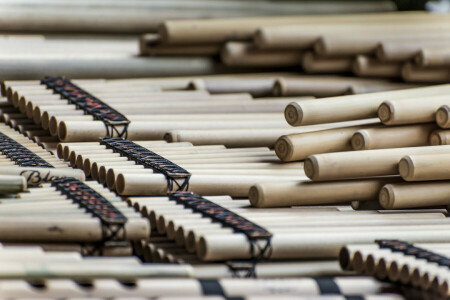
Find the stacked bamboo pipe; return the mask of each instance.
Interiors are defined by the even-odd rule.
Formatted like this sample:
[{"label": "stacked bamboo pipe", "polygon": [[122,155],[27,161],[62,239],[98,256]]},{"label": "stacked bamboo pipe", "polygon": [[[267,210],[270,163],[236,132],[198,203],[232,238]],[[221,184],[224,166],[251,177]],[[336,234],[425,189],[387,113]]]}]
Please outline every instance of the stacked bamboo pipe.
[{"label": "stacked bamboo pipe", "polygon": [[[445,119],[445,109],[440,109],[440,114],[436,113],[439,107],[444,104],[449,85],[437,86],[407,90],[338,97],[292,103],[288,105],[285,111],[286,120],[293,126],[309,126],[331,121],[340,122],[359,119],[368,121],[377,116],[383,124],[362,124],[357,126],[281,136],[275,145],[275,150],[279,158],[285,162],[304,161],[305,174],[314,182],[259,183],[250,190],[249,197],[253,205],[259,207],[345,203],[352,201],[369,201],[387,209],[394,209],[445,205],[449,204],[446,194],[447,182],[438,180],[448,180],[446,159],[450,153],[445,138],[440,139],[435,137],[439,132],[445,137],[445,131],[434,131],[439,127],[433,122],[435,118]],[[407,183],[401,181],[425,181]]]},{"label": "stacked bamboo pipe", "polygon": [[159,28],[158,34],[145,35],[141,37],[140,45],[142,55],[175,56],[185,55],[206,56],[220,55],[222,64],[233,67],[258,67],[273,68],[282,66],[302,68],[306,73],[351,73],[363,77],[400,78],[408,82],[450,82],[450,74],[448,70],[449,60],[449,20],[448,16],[416,12],[414,13],[397,13],[341,16],[337,15],[324,18],[320,16],[266,20],[252,19],[230,20],[177,20],[163,22]]},{"label": "stacked bamboo pipe", "polygon": [[343,269],[349,270],[353,270],[361,274],[372,276],[382,280],[420,289],[431,294],[439,295],[444,298],[448,297],[449,291],[448,257],[449,251],[449,244],[443,243],[416,243],[412,244],[399,241],[381,241],[376,244],[369,244],[349,245],[343,248],[340,253],[340,262]]}]

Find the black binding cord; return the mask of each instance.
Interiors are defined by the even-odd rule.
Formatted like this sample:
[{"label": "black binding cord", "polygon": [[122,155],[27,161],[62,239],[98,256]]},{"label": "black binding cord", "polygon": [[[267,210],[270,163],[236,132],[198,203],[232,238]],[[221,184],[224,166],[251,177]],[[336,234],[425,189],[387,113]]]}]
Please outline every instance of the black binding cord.
[{"label": "black binding cord", "polygon": [[37,167],[54,168],[52,165],[36,154],[13,139],[4,134],[0,132],[0,153],[8,157],[18,165],[24,167]]},{"label": "black binding cord", "polygon": [[113,150],[113,152],[118,153],[122,156],[128,157],[129,160],[133,160],[138,164],[142,165],[164,175],[167,181],[168,191],[186,191],[189,187],[189,182],[191,175],[190,173],[178,165],[148,149],[128,140],[121,138],[103,138],[100,142],[101,145],[105,145],[109,149]]},{"label": "black binding cord", "polygon": [[[195,212],[201,213],[205,217],[209,218],[225,227],[233,229],[236,232],[243,233],[249,240],[251,260],[242,262],[228,262],[229,267],[235,277],[251,277],[256,278],[256,271],[255,273],[256,264],[271,257],[272,249],[271,240],[273,235],[264,228],[237,214],[221,206],[198,195],[190,192],[173,192],[168,194],[169,199],[173,200],[187,208],[191,209]],[[239,276],[240,273],[244,273],[244,276]]]},{"label": "black binding cord", "polygon": [[69,79],[60,76],[54,77],[47,76],[40,83],[46,85],[48,89],[52,89],[55,93],[60,95],[62,99],[66,99],[70,103],[75,105],[79,109],[83,110],[85,114],[92,115],[95,120],[99,120],[104,123],[106,130],[106,137],[112,137],[117,136],[126,138],[128,133],[128,128],[130,121],[122,114],[91,94],[87,92],[73,83]]},{"label": "black binding cord", "polygon": [[71,177],[64,177],[62,178],[54,179],[52,185],[65,196],[100,220],[102,225],[102,241],[91,248],[90,253],[84,253],[90,255],[101,252],[101,247],[107,245],[123,245],[126,240],[126,235],[125,226],[127,219],[117,208],[113,206],[111,202],[87,185],[79,180]]}]

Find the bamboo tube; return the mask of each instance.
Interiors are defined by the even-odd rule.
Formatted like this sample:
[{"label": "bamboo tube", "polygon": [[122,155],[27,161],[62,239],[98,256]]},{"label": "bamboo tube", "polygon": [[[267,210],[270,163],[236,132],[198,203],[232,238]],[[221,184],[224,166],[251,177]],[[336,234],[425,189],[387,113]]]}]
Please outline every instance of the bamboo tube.
[{"label": "bamboo tube", "polygon": [[351,144],[354,150],[388,149],[389,148],[428,146],[428,139],[430,134],[437,126],[433,124],[422,124],[420,125],[413,125],[373,128],[361,129],[356,131],[351,138]]},{"label": "bamboo tube", "polygon": [[392,78],[399,78],[401,75],[401,65],[397,63],[382,63],[375,59],[368,56],[362,55],[358,55],[355,59],[352,66],[352,70],[354,74],[360,77],[369,77]]},{"label": "bamboo tube", "polygon": [[450,147],[444,146],[431,146],[427,147],[412,147],[392,149],[382,149],[342,152],[312,155],[305,160],[304,166],[305,174],[313,180],[331,180],[374,176],[393,175],[398,174],[397,165],[400,159],[406,155],[427,154],[434,154],[449,153]]},{"label": "bamboo tube", "polygon": [[[164,122],[151,122],[137,121],[135,122],[131,122],[128,128],[128,138],[132,140],[143,140],[162,139],[166,132],[182,127],[185,129],[203,129],[207,128],[211,129],[240,128],[256,128],[260,127],[267,128],[282,128],[288,126],[279,121],[267,121],[256,123],[253,121],[242,121],[208,122],[208,121],[168,123]],[[58,135],[61,141],[67,142],[84,141],[94,141],[103,136],[106,136],[106,128],[102,121],[84,122],[72,121],[60,122]],[[85,131],[89,129],[89,133]]]},{"label": "bamboo tube", "polygon": [[348,55],[371,54],[376,52],[378,46],[387,44],[388,46],[393,44],[406,45],[411,43],[422,44],[427,44],[442,43],[442,41],[448,39],[449,35],[445,33],[437,32],[432,33],[428,32],[416,32],[412,34],[398,33],[392,32],[372,32],[369,34],[366,32],[361,35],[356,32],[349,32],[349,34],[345,36],[333,34],[324,34],[319,40],[315,42],[314,49],[317,54],[323,56],[343,56]]},{"label": "bamboo tube", "polygon": [[450,71],[445,67],[441,67],[427,68],[417,67],[410,63],[405,63],[402,69],[402,77],[404,81],[409,82],[435,83],[446,83],[450,81]]},{"label": "bamboo tube", "polygon": [[[247,40],[251,38],[256,29],[262,25],[267,26],[276,26],[306,24],[324,24],[349,23],[351,24],[361,22],[376,22],[394,20],[403,20],[407,19],[408,14],[378,14],[376,15],[364,14],[352,15],[317,16],[287,17],[249,18],[234,19],[232,23],[223,19],[207,20],[185,21],[178,20],[174,21],[166,21],[159,29],[159,35],[164,43],[173,44],[198,43],[221,43],[231,38],[234,40]],[[427,16],[423,14],[414,14],[415,17],[425,20],[430,20],[435,17]],[[436,20],[446,20],[443,18],[437,18]]]},{"label": "bamboo tube", "polygon": [[[70,64],[60,65],[61,58],[47,57],[42,57],[36,54],[32,56],[12,58],[11,57],[0,59],[0,79],[21,80],[41,78],[49,74],[65,74],[65,76],[72,78],[98,78],[102,77],[110,79],[128,77],[136,78],[162,76],[214,74],[223,72],[223,67],[218,66],[216,62],[212,58],[198,57],[186,58],[178,57],[174,58],[166,57],[149,58],[128,56],[128,57],[121,56],[113,58],[104,57],[100,59],[94,56],[89,59],[82,57],[70,59]],[[6,66],[15,66],[11,68]]]},{"label": "bamboo tube", "polygon": [[349,202],[354,200],[365,201],[370,201],[378,199],[379,189],[388,182],[399,180],[395,178],[390,178],[361,180],[330,182],[319,183],[307,182],[299,182],[259,183],[251,187],[249,194],[249,199],[252,206],[257,207],[283,207],[301,205],[336,204]]},{"label": "bamboo tube", "polygon": [[400,41],[386,41],[381,43],[377,50],[377,56],[380,61],[404,61],[412,59],[417,55],[422,48],[429,47],[448,47],[450,43],[446,37],[445,39],[435,40],[412,40],[408,42]]},{"label": "bamboo tube", "polygon": [[346,73],[351,71],[353,61],[351,57],[323,57],[317,56],[311,52],[305,52],[302,61],[301,65],[304,71],[308,73],[315,74],[328,73]]},{"label": "bamboo tube", "polygon": [[[448,235],[444,229],[439,231],[433,230],[423,231],[419,230],[409,231],[388,230],[380,232],[369,231],[351,232],[324,232],[319,235],[317,233],[279,234],[275,234],[271,239],[272,250],[271,259],[284,258],[336,258],[341,247],[346,244],[363,243],[371,242],[375,239],[379,238],[388,239],[400,239],[407,240],[411,242],[445,242],[449,240]],[[197,253],[202,260],[208,261],[245,258],[250,258],[250,245],[244,235],[240,234],[233,234],[231,235],[205,235],[200,239],[200,243],[197,247]]]},{"label": "bamboo tube", "polygon": [[26,190],[27,186],[27,182],[24,177],[16,175],[6,174],[8,175],[0,175],[0,194],[17,193],[22,192]]},{"label": "bamboo tube", "polygon": [[307,125],[361,119],[376,117],[376,111],[381,103],[388,100],[408,97],[415,98],[427,96],[440,95],[450,89],[450,85],[440,85],[440,86],[416,88],[412,89],[393,91],[389,91],[360,95],[355,95],[336,97],[320,100],[307,100],[300,102],[294,102],[289,104],[285,110],[285,115],[287,122],[293,126]]},{"label": "bamboo tube", "polygon": [[446,130],[436,130],[432,132],[429,137],[429,144],[433,146],[438,145],[445,145],[450,144],[450,131]]},{"label": "bamboo tube", "polygon": [[399,172],[403,179],[407,181],[420,181],[441,180],[445,180],[450,179],[450,175],[448,170],[446,166],[447,166],[450,161],[450,156],[445,154],[437,154],[433,155],[409,155],[402,158],[399,163]]},{"label": "bamboo tube", "polygon": [[[181,117],[184,121],[217,120],[256,120],[260,119],[271,120],[282,120],[283,116],[282,113],[235,113],[231,114],[197,114],[175,115],[152,115],[151,117],[153,121],[178,121]],[[52,114],[49,114],[45,111],[41,117],[42,127],[49,130],[52,135],[56,133],[57,135],[58,126],[61,121],[87,121],[93,120],[93,117],[88,115],[80,115],[76,116]],[[132,115],[127,117],[130,120],[143,121],[148,120],[149,116],[147,115]]]},{"label": "bamboo tube", "polygon": [[212,94],[230,93],[237,92],[242,92],[244,91],[249,93],[255,97],[263,97],[271,95],[271,91],[275,77],[268,76],[270,77],[256,78],[231,78],[217,79],[213,78],[207,79],[192,79],[188,86],[188,89],[193,90],[205,90]]},{"label": "bamboo tube", "polygon": [[450,188],[450,185],[446,182],[431,182],[429,183],[399,184],[389,184],[384,186],[380,191],[379,201],[382,206],[387,209],[395,209],[443,205],[448,205],[449,202],[445,195]]},{"label": "bamboo tube", "polygon": [[22,167],[0,167],[0,174],[5,175],[20,175],[26,178],[28,186],[38,185],[43,182],[51,181],[55,178],[66,177],[73,177],[79,180],[84,181],[85,177],[83,172],[79,170],[65,169],[44,168]]},{"label": "bamboo tube", "polygon": [[273,88],[273,92],[274,96],[296,96],[313,95],[317,97],[323,97],[341,95],[346,94],[350,86],[349,82],[346,82],[345,78],[336,77],[324,78],[324,80],[318,81],[316,79],[306,77],[298,79],[294,78],[278,78],[275,82]]},{"label": "bamboo tube", "polygon": [[378,109],[378,115],[380,119],[384,124],[389,125],[424,123],[433,122],[435,119],[435,114],[438,108],[447,104],[447,99],[443,96],[437,96],[408,99],[396,99],[383,102]]},{"label": "bamboo tube", "polygon": [[280,136],[288,134],[297,134],[335,128],[341,128],[368,124],[372,124],[374,120],[360,120],[356,121],[337,123],[312,125],[289,129],[248,129],[206,130],[176,130],[168,132],[163,138],[170,143],[175,142],[190,142],[197,145],[201,145],[222,144],[228,147],[261,147],[261,146],[273,148],[275,143]]},{"label": "bamboo tube", "polygon": [[[305,133],[293,134],[282,136],[276,141],[274,148],[278,157],[285,162],[303,160],[310,155],[315,154],[332,152],[347,151],[352,150],[351,139],[352,135],[359,129],[367,127],[371,125],[365,126],[356,126],[344,128],[330,129]],[[377,126],[375,122],[373,126]]]},{"label": "bamboo tube", "polygon": [[450,116],[449,118],[450,112],[450,107],[447,105],[442,105],[436,112],[436,123],[442,128],[450,128]]},{"label": "bamboo tube", "polygon": [[198,56],[214,56],[219,54],[221,46],[220,44],[200,45],[192,45],[172,46],[168,46],[161,44],[158,34],[145,34],[140,36],[139,43],[139,54],[142,56],[150,56],[154,55],[156,56],[160,55],[162,56],[178,55],[191,56],[189,55]]},{"label": "bamboo tube", "polygon": [[[397,38],[407,36],[424,36],[429,35],[430,30],[436,32],[444,32],[449,26],[443,22],[421,22],[420,26],[412,21],[414,17],[409,18],[405,16],[399,18],[387,19],[381,22],[367,17],[364,21],[353,21],[349,18],[340,22],[322,22],[315,24],[293,24],[270,26],[262,26],[254,33],[254,42],[260,49],[302,49],[312,47],[322,36],[331,37],[337,36],[343,38],[351,36],[363,37],[372,36]],[[382,17],[389,17],[385,15]]]},{"label": "bamboo tube", "polygon": [[[248,191],[251,186],[258,182],[282,181],[300,179],[302,177],[285,177],[263,176],[237,176],[233,175],[229,176],[225,175],[193,175],[189,181],[190,190],[198,194],[217,195],[227,194],[233,197],[244,197],[248,196]],[[119,174],[115,184],[117,192],[121,195],[163,195],[167,193],[167,182],[163,174],[124,174]]]},{"label": "bamboo tube", "polygon": [[227,66],[263,67],[287,67],[300,65],[302,57],[302,53],[298,51],[266,51],[255,48],[253,44],[240,42],[227,42],[223,47],[220,53],[221,61]]},{"label": "bamboo tube", "polygon": [[421,49],[419,53],[415,56],[415,63],[422,67],[441,67],[450,65],[450,47],[439,47],[435,48],[427,48]]}]

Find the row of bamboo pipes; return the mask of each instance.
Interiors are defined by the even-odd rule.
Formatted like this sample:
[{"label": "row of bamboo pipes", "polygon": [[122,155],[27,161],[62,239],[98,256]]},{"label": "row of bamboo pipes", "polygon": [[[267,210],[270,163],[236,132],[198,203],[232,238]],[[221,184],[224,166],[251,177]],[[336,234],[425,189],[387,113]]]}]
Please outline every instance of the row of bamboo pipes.
[{"label": "row of bamboo pipes", "polygon": [[[273,233],[271,260],[275,259],[336,258],[341,244],[352,243],[362,243],[383,237],[425,240],[436,242],[446,240],[445,233],[441,231],[448,226],[448,221],[443,213],[446,210],[430,210],[395,213],[379,211],[367,211],[355,212],[349,206],[337,207],[333,206],[325,207],[303,207],[271,209],[248,208],[248,199],[234,200],[223,196],[207,197],[206,198],[264,227]],[[174,240],[179,247],[184,247],[188,253],[196,254],[202,261],[221,261],[231,259],[244,259],[249,258],[250,245],[243,234],[235,233],[229,228],[225,228],[218,224],[171,201],[166,197],[129,197],[128,202],[140,210],[143,215],[149,218],[152,228],[156,228],[159,234],[166,235],[169,240]],[[415,224],[415,233],[410,232],[411,224]]]},{"label": "row of bamboo pipes", "polygon": [[[302,101],[309,98],[301,95],[313,94],[324,95],[323,87],[328,82],[343,83],[342,87],[329,90],[331,94],[339,94],[348,89],[348,83],[342,78],[325,78],[323,84],[312,86],[316,79],[311,77],[279,77],[275,75],[257,76],[248,75],[217,78],[198,79],[192,78],[164,79],[96,81],[81,81],[80,85],[123,113],[132,121],[128,132],[131,139],[138,140],[166,138],[171,141],[190,140],[197,144],[221,144],[234,147],[268,146],[272,147],[274,142],[280,135],[292,132],[299,132],[299,129],[291,128],[284,121],[281,113],[285,106],[292,101]],[[44,129],[49,129],[52,136],[58,136],[63,141],[95,141],[100,136],[105,136],[105,128],[103,124],[84,114],[73,105],[68,104],[36,81],[24,81],[22,82],[4,82],[3,93],[13,105],[34,121],[28,121],[25,116],[19,114],[5,103],[3,115],[7,123],[16,117],[23,119],[21,125],[41,124]],[[282,95],[287,97],[253,98],[248,93],[259,95],[265,90],[279,89],[280,84],[283,91]],[[201,85],[205,90],[191,91],[182,91],[193,82],[197,85]],[[310,128],[300,129],[300,132],[316,130],[324,126],[313,126]],[[242,82],[238,90],[233,90],[237,81]],[[133,86],[133,91],[127,91],[123,85]],[[328,125],[342,127],[350,124],[344,123]],[[121,104],[125,96],[131,103]],[[391,89],[395,87],[385,86],[381,89]],[[175,122],[178,117],[184,121]],[[152,121],[147,120],[151,113]]]},{"label": "row of bamboo pipes", "polygon": [[233,67],[297,67],[308,73],[346,73],[353,72],[355,76],[372,77],[402,78],[406,81],[415,82],[450,82],[450,74],[448,70],[450,50],[447,31],[449,24],[447,15],[441,15],[422,13],[388,13],[389,14],[353,15],[344,17],[337,15],[325,19],[314,17],[275,19],[270,20],[256,19],[226,20],[227,19],[185,21],[181,20],[167,21],[162,23],[157,34],[149,34],[141,36],[140,49],[142,55],[174,56],[213,56],[220,55],[223,64]]},{"label": "row of bamboo pipes", "polygon": [[[412,255],[408,255],[401,252],[395,252],[388,248],[381,248],[375,244],[362,244],[358,245],[348,245],[341,250],[340,255],[340,261],[341,265],[344,269],[357,271],[357,273],[376,277],[381,280],[412,286],[427,291],[431,291],[444,297],[448,297],[450,290],[448,280],[449,275],[447,266],[441,266],[434,262],[429,262],[424,258],[418,258]],[[434,253],[445,257],[449,255],[449,244],[442,243],[414,243],[414,246],[426,249]]]}]

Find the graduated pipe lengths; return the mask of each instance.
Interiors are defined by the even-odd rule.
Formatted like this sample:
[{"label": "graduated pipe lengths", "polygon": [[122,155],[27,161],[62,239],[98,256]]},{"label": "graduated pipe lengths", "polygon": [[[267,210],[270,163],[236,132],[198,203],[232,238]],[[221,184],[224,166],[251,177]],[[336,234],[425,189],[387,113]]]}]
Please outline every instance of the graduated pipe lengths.
[{"label": "graduated pipe lengths", "polygon": [[307,158],[304,163],[305,174],[310,178],[318,181],[368,177],[375,176],[398,175],[398,163],[405,155],[426,154],[437,154],[450,153],[450,146],[427,146],[425,147],[413,147],[386,149],[366,150],[331,153],[312,155]]},{"label": "graduated pipe lengths", "polygon": [[441,86],[426,87],[403,90],[381,92],[358,95],[353,95],[314,100],[307,100],[300,102],[294,102],[289,104],[285,110],[285,115],[287,122],[293,126],[310,125],[315,124],[362,119],[377,117],[377,110],[380,104],[387,100],[410,97],[415,98],[427,96],[441,95],[450,91],[450,85],[439,85]]},{"label": "graduated pipe lengths", "polygon": [[393,127],[379,127],[362,129],[358,129],[351,138],[351,143],[353,150],[360,150],[381,149],[426,146],[429,144],[429,134],[438,127],[434,124],[422,124],[420,125],[392,126]]},{"label": "graduated pipe lengths", "polygon": [[448,167],[450,163],[450,154],[434,154],[432,155],[408,155],[402,158],[399,163],[399,172],[403,179],[407,181],[423,181],[442,180],[446,180],[450,179],[450,173]]}]

